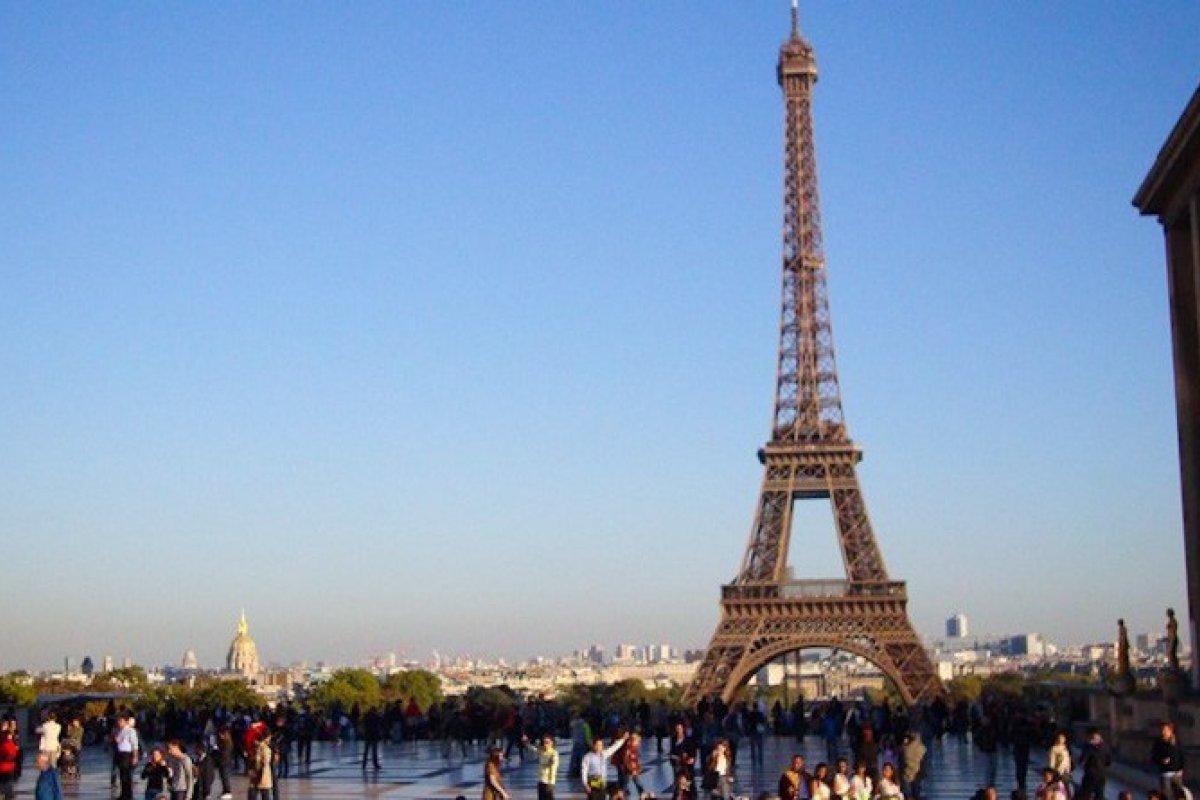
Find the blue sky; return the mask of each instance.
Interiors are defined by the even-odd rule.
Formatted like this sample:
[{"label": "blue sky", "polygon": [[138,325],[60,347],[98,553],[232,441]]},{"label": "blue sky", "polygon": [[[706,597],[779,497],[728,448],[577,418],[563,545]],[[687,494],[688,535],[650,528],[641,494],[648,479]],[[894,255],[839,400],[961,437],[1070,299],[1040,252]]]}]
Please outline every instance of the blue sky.
[{"label": "blue sky", "polygon": [[[761,476],[754,454],[769,431],[778,309],[782,114],[774,60],[788,27],[786,3],[5,4],[0,14],[0,281],[0,533],[6,550],[0,601],[8,611],[0,668],[54,666],[67,653],[175,662],[188,647],[216,665],[244,606],[265,659],[353,661],[388,650],[521,656],[626,640],[704,646],[716,620],[718,587],[739,565]],[[983,632],[1040,631],[1060,641],[1110,638],[1118,615],[1135,631],[1159,630],[1165,605],[1184,606],[1173,393],[1161,233],[1129,201],[1200,77],[1197,3],[811,3],[802,12],[822,70],[814,106],[832,307],[847,423],[866,456],[859,473],[890,572],[909,581],[911,615],[926,636],[961,608]],[[838,567],[829,531],[794,533],[797,572],[831,575]]]}]

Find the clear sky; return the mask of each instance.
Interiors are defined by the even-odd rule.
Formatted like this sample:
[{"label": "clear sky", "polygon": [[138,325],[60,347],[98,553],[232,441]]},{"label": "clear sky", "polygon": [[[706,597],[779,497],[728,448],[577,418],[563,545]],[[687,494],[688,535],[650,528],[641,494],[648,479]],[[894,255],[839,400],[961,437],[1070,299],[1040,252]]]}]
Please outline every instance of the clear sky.
[{"label": "clear sky", "polygon": [[[786,2],[596,3],[7,3],[0,6],[0,589],[0,669],[55,666],[67,654],[175,662],[192,647],[206,666],[220,663],[243,605],[264,659],[354,661],[382,652],[523,656],[620,641],[705,645],[717,618],[718,585],[734,576],[745,545],[762,470],[753,455],[769,432],[779,300],[782,110],[773,69],[789,22]],[[1129,201],[1200,78],[1200,3],[809,2],[801,13],[822,69],[814,105],[832,309],[848,427],[866,454],[859,474],[891,574],[909,581],[913,620],[928,637],[957,609],[984,632],[1040,631],[1063,642],[1110,638],[1122,614],[1134,632],[1160,631],[1164,606],[1184,607],[1178,475],[1163,246],[1156,222],[1138,217]],[[795,533],[796,572],[817,578],[839,569],[827,518]]]}]

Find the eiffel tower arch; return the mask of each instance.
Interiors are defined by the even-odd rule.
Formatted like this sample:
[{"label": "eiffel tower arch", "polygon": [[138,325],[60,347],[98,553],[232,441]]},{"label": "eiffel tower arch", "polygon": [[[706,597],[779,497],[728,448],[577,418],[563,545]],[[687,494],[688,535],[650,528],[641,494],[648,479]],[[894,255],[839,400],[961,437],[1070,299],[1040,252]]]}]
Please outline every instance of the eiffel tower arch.
[{"label": "eiffel tower arch", "polygon": [[[758,455],[765,470],[755,517],[739,573],[733,582],[722,587],[720,620],[701,664],[683,697],[688,705],[715,694],[727,702],[761,667],[787,653],[810,648],[838,649],[859,655],[876,665],[895,685],[906,704],[925,701],[944,692],[940,680],[908,616],[906,583],[890,578],[873,531],[856,471],[863,454],[848,436],[842,408],[826,284],[811,107],[817,68],[812,46],[800,36],[796,6],[793,0],[791,37],[781,46],[777,73],[785,102],[783,284],[777,377],[771,438]],[[794,503],[801,499],[830,501],[846,576],[835,579],[793,579],[787,563]]]}]

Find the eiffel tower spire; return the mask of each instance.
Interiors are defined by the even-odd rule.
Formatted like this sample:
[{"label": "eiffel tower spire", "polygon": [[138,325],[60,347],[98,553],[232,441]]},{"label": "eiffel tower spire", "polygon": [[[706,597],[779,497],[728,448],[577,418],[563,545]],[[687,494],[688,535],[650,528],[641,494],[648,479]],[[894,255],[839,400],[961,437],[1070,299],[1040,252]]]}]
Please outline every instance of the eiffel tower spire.
[{"label": "eiffel tower spire", "polygon": [[844,441],[846,437],[829,310],[812,114],[812,96],[818,73],[813,47],[799,34],[798,7],[793,2],[791,36],[780,48],[777,76],[785,98],[783,257],[783,296],[773,433],[773,441]]},{"label": "eiffel tower spire", "polygon": [[[841,402],[828,298],[812,119],[812,96],[818,73],[813,47],[800,35],[797,5],[793,0],[791,36],[780,47],[777,76],[784,98],[785,123],[783,201],[782,295],[778,365],[771,438],[759,454],[765,470],[756,513],[740,570],[732,583],[722,587],[721,618],[706,655],[684,697],[687,703],[715,693],[727,701],[762,666],[787,652],[816,647],[840,649],[865,657],[879,667],[909,703],[927,699],[943,691],[932,664],[907,616],[905,583],[890,579],[873,531],[856,472],[862,453],[848,437]],[[846,578],[792,580],[788,560],[794,503],[826,499],[832,507]]]}]

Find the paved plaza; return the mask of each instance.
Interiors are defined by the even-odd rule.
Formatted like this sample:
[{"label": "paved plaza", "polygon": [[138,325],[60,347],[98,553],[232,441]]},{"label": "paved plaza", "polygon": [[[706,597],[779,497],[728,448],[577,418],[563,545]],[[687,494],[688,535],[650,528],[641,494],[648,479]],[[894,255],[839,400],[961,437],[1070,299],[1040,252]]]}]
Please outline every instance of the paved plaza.
[{"label": "paved plaza", "polygon": [[[326,798],[385,798],[389,800],[424,798],[451,800],[459,795],[475,800],[481,795],[484,748],[471,748],[465,760],[457,753],[446,759],[440,743],[420,742],[380,746],[381,769],[361,770],[361,743],[317,743],[313,749],[313,760],[309,768],[293,769],[292,776],[281,781],[280,800],[322,800]],[[967,742],[947,736],[930,748],[929,776],[924,791],[925,800],[968,800],[981,784],[985,770],[984,757]],[[810,736],[801,746],[790,737],[767,737],[762,767],[751,766],[747,746],[740,753],[734,795],[755,798],[762,792],[775,793],[778,776],[793,753],[803,753],[811,766],[826,759],[824,740]],[[90,748],[84,753],[80,781],[64,781],[64,792],[67,798],[111,800],[107,754],[99,748]],[[504,769],[504,781],[515,800],[536,799],[537,766],[532,755],[522,763],[514,754]],[[667,798],[671,777],[669,761],[649,742],[643,747],[644,785],[648,791]],[[570,751],[564,748],[556,796],[573,800],[584,797],[577,780],[565,773]],[[1014,785],[1012,760],[1002,753],[998,783],[1001,800],[1006,800]],[[35,772],[27,756],[25,773],[18,786],[17,797],[32,797]],[[1045,755],[1035,752],[1031,762],[1029,779],[1031,794]],[[246,798],[246,778],[235,775],[233,789],[234,800]],[[1112,800],[1125,785],[1111,779],[1106,794]],[[144,784],[138,781],[133,789],[136,800],[142,799]],[[1135,797],[1144,797],[1144,791],[1135,791]],[[219,795],[219,782],[211,796]]]}]

